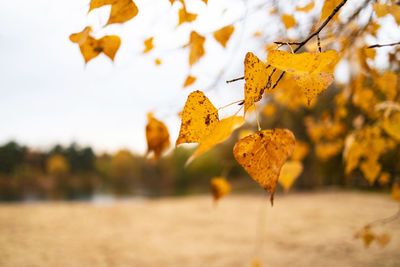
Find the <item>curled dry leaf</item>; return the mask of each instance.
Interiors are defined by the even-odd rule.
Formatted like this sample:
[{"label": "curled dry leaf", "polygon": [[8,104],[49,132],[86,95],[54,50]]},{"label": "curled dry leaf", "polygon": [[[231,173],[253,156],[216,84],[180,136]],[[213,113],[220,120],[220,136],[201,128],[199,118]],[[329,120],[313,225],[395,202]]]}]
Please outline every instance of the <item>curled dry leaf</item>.
[{"label": "curled dry leaf", "polygon": [[231,36],[234,31],[234,26],[232,25],[228,25],[216,31],[215,31],[213,35],[216,40],[225,48],[227,43],[229,40]]},{"label": "curled dry leaf", "polygon": [[303,170],[303,166],[301,162],[297,161],[288,161],[282,166],[278,181],[281,185],[284,188],[285,192],[289,191],[294,182],[302,172]]},{"label": "curled dry leaf", "polygon": [[276,68],[284,71],[293,76],[307,98],[309,105],[313,98],[326,89],[333,82],[334,78],[333,72],[336,65],[339,60],[338,51],[330,50],[320,53],[309,53],[293,54],[288,52],[275,50],[270,52],[268,55],[268,63]]},{"label": "curled dry leaf", "polygon": [[154,118],[152,113],[147,113],[148,121],[146,128],[146,136],[148,148],[147,153],[154,152],[154,159],[157,160],[164,150],[166,150],[170,145],[169,137],[169,133],[167,128],[164,123]]},{"label": "curled dry leaf", "polygon": [[211,187],[211,191],[215,202],[218,201],[218,200],[231,192],[231,186],[225,177],[215,177],[213,178],[212,178],[210,183]]},{"label": "curled dry leaf", "polygon": [[96,57],[103,52],[107,56],[113,61],[116,54],[120,46],[121,42],[120,38],[114,35],[104,36],[100,39],[96,39],[90,35],[91,29],[90,27],[86,27],[82,32],[78,33],[71,34],[70,37],[71,42],[78,43],[82,56],[84,57],[85,63],[89,62],[92,59]]},{"label": "curled dry leaf", "polygon": [[233,151],[235,158],[238,162],[254,180],[260,184],[265,190],[271,193],[271,204],[273,204],[273,199],[275,187],[282,167],[286,160],[293,152],[295,142],[295,138],[292,132],[286,129],[276,129],[272,130],[264,130],[244,138],[237,142]]},{"label": "curled dry leaf", "polygon": [[123,23],[131,19],[137,15],[138,13],[138,9],[134,2],[131,0],[92,0],[90,3],[89,13],[92,9],[98,8],[107,5],[111,5],[111,10],[107,25],[115,23]]},{"label": "curled dry leaf", "polygon": [[189,45],[190,49],[189,56],[189,65],[191,66],[197,62],[205,53],[204,47],[205,37],[201,36],[201,35],[194,31],[192,31],[190,35]]}]

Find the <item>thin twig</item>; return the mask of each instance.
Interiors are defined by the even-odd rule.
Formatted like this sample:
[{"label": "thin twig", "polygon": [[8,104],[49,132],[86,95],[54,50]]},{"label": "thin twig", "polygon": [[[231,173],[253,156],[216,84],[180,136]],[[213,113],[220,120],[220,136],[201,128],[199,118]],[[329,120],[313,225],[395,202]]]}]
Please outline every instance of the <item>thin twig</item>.
[{"label": "thin twig", "polygon": [[300,42],[286,42],[280,41],[276,41],[273,43],[280,45],[299,45],[302,43]]},{"label": "thin twig", "polygon": [[244,76],[230,80],[227,80],[226,83],[229,83],[234,82],[239,80],[243,80],[244,78]]},{"label": "thin twig", "polygon": [[377,44],[366,47],[368,48],[378,48],[382,47],[393,46],[400,45],[400,42],[394,42],[396,43],[384,44]]},{"label": "thin twig", "polygon": [[[316,30],[308,36],[308,37],[298,44],[298,47],[294,50],[294,54],[295,53],[300,50],[303,46],[315,36],[319,34],[322,30],[331,20],[345,3],[347,2],[347,0],[343,0],[339,5],[335,7],[335,8],[332,12],[325,20],[317,30]],[[283,77],[285,73],[284,70],[272,88],[275,88],[279,82]]]},{"label": "thin twig", "polygon": [[396,220],[396,219],[400,218],[400,208],[395,214],[389,217],[384,218],[376,220],[366,225],[370,227],[371,227],[375,225],[383,225],[391,222]]}]

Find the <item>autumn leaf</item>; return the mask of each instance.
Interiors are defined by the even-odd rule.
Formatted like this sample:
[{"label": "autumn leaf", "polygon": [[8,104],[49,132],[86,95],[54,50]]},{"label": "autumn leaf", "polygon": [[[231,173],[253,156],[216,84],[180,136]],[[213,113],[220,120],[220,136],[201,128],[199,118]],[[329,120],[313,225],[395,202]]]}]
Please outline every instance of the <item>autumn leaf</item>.
[{"label": "autumn leaf", "polygon": [[228,25],[216,31],[215,31],[213,35],[216,40],[225,48],[227,43],[229,40],[231,36],[234,31],[234,26],[232,25]]},{"label": "autumn leaf", "polygon": [[192,31],[190,35],[190,39],[189,44],[188,44],[190,48],[189,57],[189,65],[191,66],[197,62],[204,54],[205,52],[204,47],[205,37],[202,36],[197,33],[198,32]]},{"label": "autumn leaf", "polygon": [[292,154],[295,142],[295,138],[292,132],[286,129],[275,129],[273,130],[264,130],[244,138],[236,143],[233,152],[235,158],[238,162],[254,180],[260,184],[265,190],[271,193],[271,204],[273,204],[273,199],[275,187],[279,177],[280,171],[287,158]]},{"label": "autumn leaf", "polygon": [[156,58],[154,62],[155,62],[155,65],[160,66],[162,64],[162,60],[158,58]]},{"label": "autumn leaf", "polygon": [[293,152],[290,158],[291,159],[294,161],[302,161],[309,151],[309,146],[306,142],[298,140],[296,140],[296,141]]},{"label": "autumn leaf", "polygon": [[318,158],[320,161],[325,162],[331,158],[337,155],[342,151],[343,147],[343,141],[340,139],[333,142],[320,142],[316,144],[315,151]]},{"label": "autumn leaf", "polygon": [[193,84],[196,80],[196,77],[189,75],[188,75],[185,81],[183,86],[184,88],[189,86]]},{"label": "autumn leaf", "polygon": [[78,44],[82,55],[84,57],[85,63],[89,62],[92,59],[98,56],[102,52],[107,56],[113,61],[116,54],[120,46],[121,42],[119,37],[114,35],[104,36],[100,39],[96,39],[90,36],[91,28],[87,26],[82,32],[73,34],[70,35],[70,40],[73,42]]},{"label": "autumn leaf", "polygon": [[138,13],[138,9],[134,2],[131,0],[92,0],[90,3],[89,13],[93,9],[101,7],[105,5],[111,5],[111,10],[109,18],[107,23],[105,24],[107,25],[115,23],[123,23],[131,19],[137,15]]},{"label": "autumn leaf", "polygon": [[307,52],[299,54],[294,54],[283,51],[276,50],[270,52],[268,55],[268,63],[274,67],[286,72],[294,77],[297,83],[301,88],[309,103],[310,103],[313,98],[326,89],[333,82],[334,78],[333,72],[335,66],[339,59],[337,51],[331,50],[320,53],[309,53]]},{"label": "autumn leaf", "polygon": [[[378,87],[381,92],[386,96],[386,100],[393,101],[395,98],[397,94],[398,89],[397,88],[398,76],[397,74],[393,72],[388,71],[384,73],[375,77],[374,81]],[[376,50],[368,49],[374,51]]]},{"label": "autumn leaf", "polygon": [[205,135],[200,139],[198,148],[192,156],[188,159],[187,164],[188,164],[196,157],[207,151],[216,145],[228,139],[232,132],[239,127],[244,123],[244,117],[234,115],[223,119],[216,123],[210,132],[210,133]]},{"label": "autumn leaf", "polygon": [[178,14],[179,18],[178,26],[186,22],[190,22],[194,21],[197,17],[197,14],[195,14],[187,12],[185,4],[184,3],[181,9],[180,9]]},{"label": "autumn leaf", "polygon": [[145,47],[142,53],[144,54],[147,53],[152,50],[154,46],[153,43],[153,39],[155,38],[151,37],[147,39],[144,42]]},{"label": "autumn leaf", "polygon": [[152,113],[147,113],[148,121],[146,128],[146,136],[148,148],[147,153],[154,152],[154,160],[157,160],[163,151],[167,149],[170,145],[169,137],[169,133],[167,128],[164,123],[154,118]]},{"label": "autumn leaf", "polygon": [[289,29],[295,26],[296,25],[296,21],[292,15],[286,14],[282,14],[281,19],[284,24],[286,29]]},{"label": "autumn leaf", "polygon": [[382,247],[384,247],[390,242],[391,238],[390,234],[386,233],[383,233],[381,234],[377,236],[376,235],[376,240],[378,244]]},{"label": "autumn leaf", "polygon": [[383,118],[381,125],[385,132],[394,139],[400,142],[400,112],[397,112],[389,117],[387,117]]},{"label": "autumn leaf", "polygon": [[182,143],[199,143],[203,137],[209,135],[215,126],[219,121],[218,111],[205,95],[200,91],[193,91],[188,97],[186,102],[182,113],[182,117],[181,126],[178,138],[176,142],[176,146]]},{"label": "autumn leaf", "polygon": [[375,234],[372,232],[368,230],[367,230],[363,233],[362,238],[362,239],[364,242],[365,247],[369,247],[371,243],[375,240]]},{"label": "autumn leaf", "polygon": [[303,166],[301,162],[297,161],[287,161],[282,167],[280,173],[278,181],[282,186],[286,192],[290,189],[294,182],[302,172],[303,170]]},{"label": "autumn leaf", "polygon": [[259,101],[262,97],[264,92],[267,87],[268,79],[269,74],[267,70],[267,65],[260,60],[253,53],[249,52],[246,55],[244,63],[244,76],[245,80],[244,93],[245,98],[244,109],[245,114],[249,110],[253,107],[254,103]]},{"label": "autumn leaf", "polygon": [[385,185],[389,183],[390,179],[390,174],[386,172],[382,172],[378,179],[379,184],[381,185]]},{"label": "autumn leaf", "polygon": [[296,11],[301,12],[307,12],[311,11],[314,7],[315,6],[315,2],[313,1],[311,2],[305,6],[301,7],[296,7]]},{"label": "autumn leaf", "polygon": [[276,112],[276,106],[274,104],[270,103],[265,105],[262,111],[263,115],[265,115],[267,117],[273,116]]},{"label": "autumn leaf", "polygon": [[[325,0],[324,4],[322,8],[320,19],[321,22],[328,18],[329,16],[332,12],[342,1],[343,0]],[[338,18],[339,12],[337,12],[333,17],[332,19],[335,20],[339,19]]]},{"label": "autumn leaf", "polygon": [[364,161],[360,164],[360,168],[364,176],[368,181],[371,186],[372,186],[380,173],[382,166],[374,159],[366,159],[368,160]]},{"label": "autumn leaf", "polygon": [[373,3],[373,8],[378,18],[386,16],[387,14],[391,14],[395,20],[398,25],[400,25],[400,6],[396,4],[392,4],[392,5],[387,4]]},{"label": "autumn leaf", "polygon": [[215,202],[216,202],[221,198],[225,196],[231,192],[231,186],[225,177],[216,177],[212,178],[210,183],[211,187],[211,191]]}]

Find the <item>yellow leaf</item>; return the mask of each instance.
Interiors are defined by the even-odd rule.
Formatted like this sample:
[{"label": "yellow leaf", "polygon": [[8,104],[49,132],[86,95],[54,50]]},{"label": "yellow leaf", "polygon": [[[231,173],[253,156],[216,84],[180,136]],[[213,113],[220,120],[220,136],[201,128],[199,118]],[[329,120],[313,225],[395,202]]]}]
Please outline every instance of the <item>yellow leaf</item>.
[{"label": "yellow leaf", "polygon": [[315,4],[313,0],[311,3],[310,1],[310,3],[303,7],[296,7],[296,11],[301,12],[307,12],[311,11],[314,8]]},{"label": "yellow leaf", "polygon": [[182,114],[181,126],[178,138],[176,141],[176,146],[182,143],[199,143],[203,137],[209,135],[217,123],[219,122],[218,111],[204,94],[203,92],[199,91],[194,91],[189,95],[184,107]]},{"label": "yellow leaf", "polygon": [[377,160],[365,160],[367,161],[363,161],[360,165],[360,168],[364,176],[368,181],[370,185],[373,185],[379,174],[381,170],[381,164],[378,163]]},{"label": "yellow leaf", "polygon": [[394,18],[397,24],[400,25],[400,6],[396,5],[398,4],[393,4],[391,5],[387,4],[373,3],[373,7],[375,12],[376,13],[378,18],[386,16],[387,14],[391,14]]},{"label": "yellow leaf", "polygon": [[393,200],[398,201],[400,202],[400,186],[397,184],[393,184],[392,188],[391,197]]},{"label": "yellow leaf", "polygon": [[179,15],[178,13],[179,19],[178,26],[186,22],[190,22],[194,21],[197,17],[197,14],[195,14],[187,12],[186,7],[184,4],[183,6],[179,11]]},{"label": "yellow leaf", "polygon": [[335,156],[341,152],[343,147],[343,142],[342,140],[338,140],[334,142],[321,142],[316,145],[316,154],[319,159],[324,162],[325,162],[332,157]]},{"label": "yellow leaf", "polygon": [[265,115],[267,117],[274,115],[276,112],[276,106],[274,104],[270,103],[265,105],[262,111],[263,115]]},{"label": "yellow leaf", "polygon": [[215,203],[218,200],[231,192],[231,186],[225,177],[215,177],[211,179],[211,189]]},{"label": "yellow leaf", "polygon": [[197,33],[198,32],[192,31],[190,35],[189,48],[190,46],[189,61],[189,65],[191,66],[194,64],[203,56],[205,52],[204,47],[205,37],[202,36]]},{"label": "yellow leaf", "polygon": [[391,115],[391,117],[387,117],[383,118],[381,125],[385,132],[390,136],[396,140],[400,142],[400,112],[396,112],[395,114]]},{"label": "yellow leaf", "polygon": [[231,36],[234,31],[234,26],[232,25],[228,25],[214,32],[214,38],[225,48],[227,43],[229,40]]},{"label": "yellow leaf", "polygon": [[[397,94],[398,89],[397,88],[397,82],[398,78],[396,73],[388,71],[376,77],[375,76],[374,82],[377,84],[380,91],[385,94],[386,98],[386,100],[393,101],[395,98]],[[370,49],[368,50],[373,50],[371,49]]]},{"label": "yellow leaf", "polygon": [[[322,8],[320,19],[320,21],[324,21],[332,12],[342,1],[343,0],[325,0],[324,4]],[[339,12],[337,12],[333,18],[333,20],[339,19],[338,18]]]},{"label": "yellow leaf", "polygon": [[321,53],[308,53],[294,54],[283,51],[274,50],[268,54],[268,63],[274,67],[284,71],[293,76],[307,98],[309,103],[316,96],[321,92],[327,89],[328,86],[333,82],[334,78],[333,72],[335,66],[339,59],[337,51],[331,50]]},{"label": "yellow leaf", "polygon": [[147,39],[144,42],[145,47],[142,53],[144,54],[147,53],[152,50],[154,46],[153,43],[153,39],[155,38],[151,37]]},{"label": "yellow leaf", "polygon": [[163,151],[167,149],[170,145],[169,137],[169,133],[167,128],[164,123],[154,118],[152,113],[147,113],[148,121],[146,128],[146,136],[148,148],[147,153],[154,152],[154,159],[157,160]]},{"label": "yellow leaf", "polygon": [[286,14],[282,14],[281,19],[284,24],[286,29],[289,29],[295,26],[296,25],[296,21],[292,15]]},{"label": "yellow leaf", "polygon": [[155,59],[155,64],[158,66],[162,64],[162,60],[158,58]]},{"label": "yellow leaf", "polygon": [[249,110],[253,107],[254,103],[259,101],[262,98],[264,91],[267,87],[269,73],[267,70],[267,65],[260,60],[253,53],[249,52],[246,55],[244,63],[244,76],[245,80],[244,93],[245,98],[244,109],[245,114]]},{"label": "yellow leaf", "polygon": [[309,147],[307,143],[303,141],[297,140],[296,141],[293,152],[290,158],[294,161],[302,161],[304,157],[308,154],[309,150]]},{"label": "yellow leaf", "polygon": [[390,242],[391,238],[390,234],[386,233],[382,233],[381,235],[376,236],[376,240],[378,244],[382,247],[384,247]]},{"label": "yellow leaf", "polygon": [[278,181],[287,193],[288,189],[289,190],[294,182],[302,172],[303,170],[303,166],[301,162],[297,161],[288,161],[282,166]]},{"label": "yellow leaf", "polygon": [[105,5],[111,5],[111,10],[107,25],[115,23],[123,23],[131,19],[137,15],[138,13],[138,9],[134,2],[131,0],[92,0],[90,4],[89,12],[94,9],[97,8],[101,7]]},{"label": "yellow leaf", "polygon": [[379,184],[381,185],[385,185],[389,183],[390,179],[390,174],[386,172],[382,172],[379,178],[378,179]]},{"label": "yellow leaf", "polygon": [[188,75],[184,83],[184,86],[182,87],[187,87],[191,85],[196,81],[196,77],[189,75]]},{"label": "yellow leaf", "polygon": [[362,238],[364,242],[365,247],[369,247],[371,243],[375,240],[375,234],[368,230],[364,231],[364,232],[362,236]]},{"label": "yellow leaf", "polygon": [[287,158],[292,154],[295,142],[295,138],[292,132],[286,129],[276,129],[272,130],[264,130],[244,138],[236,143],[233,152],[235,158],[238,162],[254,180],[260,184],[265,190],[271,193],[271,204],[273,204],[273,200],[274,192],[277,180],[278,180],[280,171]]},{"label": "yellow leaf", "polygon": [[214,125],[209,134],[204,135],[199,141],[199,145],[196,151],[189,159],[187,163],[188,164],[196,157],[203,153],[207,151],[216,145],[228,139],[232,132],[237,128],[241,126],[244,122],[244,117],[238,116],[231,116],[221,120]]},{"label": "yellow leaf", "polygon": [[238,138],[240,139],[244,139],[243,138],[253,134],[254,132],[254,131],[247,129],[242,129],[244,130],[240,130],[238,134]]},{"label": "yellow leaf", "polygon": [[99,39],[96,39],[90,36],[91,27],[86,27],[82,32],[73,34],[70,35],[70,40],[73,42],[78,44],[82,55],[86,63],[97,56],[102,52],[106,55],[112,60],[113,60],[120,46],[121,42],[120,37],[113,35],[105,36]]}]

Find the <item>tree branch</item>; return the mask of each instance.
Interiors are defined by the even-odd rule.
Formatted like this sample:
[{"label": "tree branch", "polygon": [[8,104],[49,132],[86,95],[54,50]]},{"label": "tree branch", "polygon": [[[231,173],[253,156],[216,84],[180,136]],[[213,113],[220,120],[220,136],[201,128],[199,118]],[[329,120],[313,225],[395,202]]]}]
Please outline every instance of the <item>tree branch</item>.
[{"label": "tree branch", "polygon": [[378,48],[382,47],[393,46],[400,45],[400,42],[394,42],[396,43],[384,44],[377,44],[366,47],[368,48]]},{"label": "tree branch", "polygon": [[[325,20],[317,30],[316,30],[312,33],[305,39],[302,42],[298,43],[298,47],[293,51],[295,53],[300,50],[303,46],[315,36],[317,36],[322,30],[331,20],[345,3],[348,1],[346,0],[342,0],[342,2],[337,6],[335,8],[331,13]],[[272,88],[275,88],[279,82],[283,77],[285,73],[284,71],[283,71],[276,82]],[[285,44],[286,44],[286,42],[282,42]]]}]

